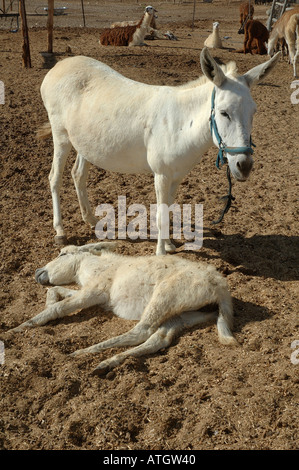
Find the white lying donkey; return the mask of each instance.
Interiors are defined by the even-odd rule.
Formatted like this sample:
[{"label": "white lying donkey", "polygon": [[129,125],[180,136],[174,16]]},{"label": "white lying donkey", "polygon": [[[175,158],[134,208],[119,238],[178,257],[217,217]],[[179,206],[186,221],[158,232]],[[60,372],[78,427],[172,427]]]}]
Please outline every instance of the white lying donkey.
[{"label": "white lying donkey", "polygon": [[[53,222],[57,241],[66,242],[60,207],[60,190],[62,182],[62,174],[72,145],[78,154],[72,173],[80,205],[83,220],[92,226],[96,225],[97,220],[92,213],[87,195],[86,182],[90,163],[106,170],[125,173],[153,173],[158,207],[157,212],[158,240],[156,253],[161,255],[176,248],[167,240],[162,239],[162,233],[167,233],[163,226],[169,223],[162,218],[162,204],[170,206],[174,201],[177,188],[183,179],[200,160],[202,156],[213,143],[226,153],[229,167],[234,177],[240,181],[247,180],[253,164],[251,142],[252,120],[256,107],[248,88],[266,76],[276,63],[278,55],[254,68],[242,76],[238,75],[234,62],[222,67],[217,64],[205,47],[200,56],[202,70],[205,76],[181,86],[156,86],[140,83],[124,77],[106,65],[91,58],[79,56],[65,59],[57,63],[47,74],[41,86],[41,94],[50,122],[38,135],[45,138],[53,133],[54,155],[51,172],[49,177],[53,202]],[[210,129],[210,114],[214,117],[214,130]],[[213,92],[213,108],[211,111],[211,101]]]},{"label": "white lying donkey", "polygon": [[[184,259],[180,257],[162,256],[147,257],[143,256],[136,257],[119,255],[108,250],[115,244],[102,242],[79,247],[69,246],[62,249],[59,256],[44,267],[36,270],[35,279],[41,284],[61,285],[75,283],[82,287],[79,291],[61,287],[48,288],[46,307],[44,311],[12,330],[19,332],[28,327],[43,325],[52,320],[63,317],[77,310],[97,305],[110,311],[122,318],[139,321],[136,326],[124,334],[85,349],[76,351],[73,355],[88,353],[95,353],[107,348],[130,346],[137,346],[100,363],[94,373],[102,374],[123,362],[126,357],[143,355],[153,353],[170,345],[175,335],[184,329],[216,318],[220,342],[224,344],[237,344],[231,332],[233,317],[232,301],[225,279],[214,267]],[[216,303],[219,307],[219,313],[206,313],[198,311],[203,306]]]}]

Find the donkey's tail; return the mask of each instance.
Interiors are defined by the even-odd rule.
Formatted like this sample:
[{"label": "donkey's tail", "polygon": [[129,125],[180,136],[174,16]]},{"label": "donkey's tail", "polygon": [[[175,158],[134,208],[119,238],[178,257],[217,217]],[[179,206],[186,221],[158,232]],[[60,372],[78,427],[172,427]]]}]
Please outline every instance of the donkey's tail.
[{"label": "donkey's tail", "polygon": [[229,345],[237,345],[238,343],[234,337],[231,331],[233,324],[233,311],[232,300],[230,295],[224,295],[219,302],[219,313],[217,321],[217,325],[219,340],[222,344]]},{"label": "donkey's tail", "polygon": [[38,140],[43,140],[48,138],[52,135],[52,131],[51,126],[49,122],[45,122],[37,131],[36,134]]}]

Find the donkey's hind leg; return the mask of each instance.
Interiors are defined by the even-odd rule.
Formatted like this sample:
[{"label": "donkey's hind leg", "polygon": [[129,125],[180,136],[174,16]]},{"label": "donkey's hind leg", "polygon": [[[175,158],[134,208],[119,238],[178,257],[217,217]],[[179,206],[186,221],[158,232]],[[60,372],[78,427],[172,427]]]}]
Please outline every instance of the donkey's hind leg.
[{"label": "donkey's hind leg", "polygon": [[50,170],[49,179],[52,197],[53,207],[53,226],[56,233],[55,240],[58,244],[62,244],[66,243],[66,239],[62,221],[60,202],[60,191],[62,184],[62,177],[67,158],[71,148],[71,143],[65,130],[61,131],[61,129],[52,128],[54,147],[54,154],[51,171]]},{"label": "donkey's hind leg", "polygon": [[78,154],[74,165],[72,171],[72,175],[74,182],[79,202],[81,212],[84,222],[88,224],[94,228],[98,220],[92,213],[88,198],[87,192],[86,183],[88,176],[88,171],[91,164],[83,158],[80,154]]},{"label": "donkey's hind leg", "polygon": [[173,317],[160,326],[157,331],[150,336],[145,342],[135,347],[115,355],[114,356],[103,361],[96,367],[93,373],[97,375],[102,375],[106,373],[111,369],[121,364],[128,357],[139,357],[155,353],[163,348],[167,348],[179,334],[182,330],[217,318],[217,312],[209,313],[200,312],[194,311],[196,312],[186,312],[178,316]]},{"label": "donkey's hind leg", "polygon": [[110,370],[124,362],[125,359],[129,357],[140,357],[146,355],[153,354],[161,349],[169,346],[172,342],[175,336],[177,336],[184,327],[183,323],[180,317],[176,316],[167,321],[159,327],[157,331],[150,336],[145,342],[135,347],[115,355],[103,361],[94,369],[93,374],[100,375],[106,374]]},{"label": "donkey's hind leg", "polygon": [[201,298],[196,298],[191,302],[189,296],[181,293],[178,289],[168,287],[175,286],[175,275],[173,279],[163,280],[156,288],[149,303],[142,314],[141,319],[133,328],[121,335],[109,339],[84,349],[75,351],[72,355],[74,356],[87,353],[96,353],[102,350],[115,347],[136,346],[148,340],[158,329],[162,324],[171,319],[192,308],[196,309],[200,303]]}]

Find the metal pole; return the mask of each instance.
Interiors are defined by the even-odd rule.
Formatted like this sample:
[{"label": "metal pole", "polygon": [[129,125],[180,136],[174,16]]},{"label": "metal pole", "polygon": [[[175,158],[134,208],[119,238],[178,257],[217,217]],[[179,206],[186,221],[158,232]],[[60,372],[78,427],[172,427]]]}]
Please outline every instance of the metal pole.
[{"label": "metal pole", "polygon": [[288,1],[289,0],[284,0],[284,3],[282,9],[280,17],[281,16],[283,16],[281,15],[285,12]]},{"label": "metal pole", "polygon": [[271,31],[272,20],[275,7],[276,0],[273,0],[273,1],[269,17],[267,23],[267,27],[268,31]]}]

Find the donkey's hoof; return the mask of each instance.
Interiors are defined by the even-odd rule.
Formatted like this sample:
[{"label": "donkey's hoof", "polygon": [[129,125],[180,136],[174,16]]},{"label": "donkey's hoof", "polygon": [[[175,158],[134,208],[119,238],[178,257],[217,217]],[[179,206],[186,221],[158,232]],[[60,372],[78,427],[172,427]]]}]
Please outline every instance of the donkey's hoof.
[{"label": "donkey's hoof", "polygon": [[67,240],[66,236],[55,236],[54,239],[55,244],[61,246],[65,245],[67,244]]},{"label": "donkey's hoof", "polygon": [[103,363],[102,363],[98,366],[92,371],[92,375],[98,376],[102,376],[107,374],[109,372],[110,368],[108,365],[107,366],[104,360]]},{"label": "donkey's hoof", "polygon": [[165,251],[168,253],[175,253],[176,251],[176,246],[172,243],[168,243],[170,244],[165,244]]}]

